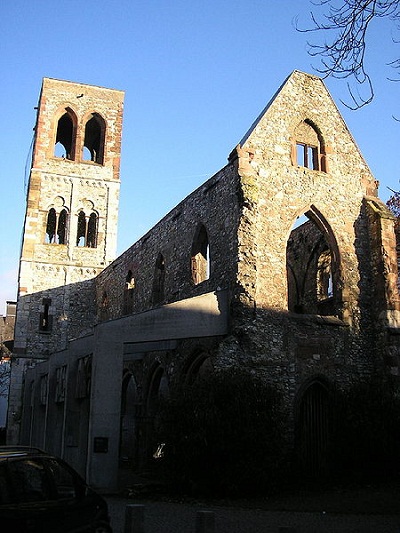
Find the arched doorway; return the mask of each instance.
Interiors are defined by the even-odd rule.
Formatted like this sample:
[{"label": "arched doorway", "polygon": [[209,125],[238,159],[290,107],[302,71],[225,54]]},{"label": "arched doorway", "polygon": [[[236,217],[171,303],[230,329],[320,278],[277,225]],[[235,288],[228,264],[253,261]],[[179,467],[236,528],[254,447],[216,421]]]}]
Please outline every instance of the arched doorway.
[{"label": "arched doorway", "polygon": [[136,414],[138,398],[136,381],[134,377],[130,372],[126,372],[123,378],[122,386],[121,403],[120,437],[119,457],[121,466],[131,466],[135,464],[137,452],[136,449]]},{"label": "arched doorway", "polygon": [[313,380],[305,389],[301,395],[298,407],[297,418],[297,448],[299,461],[302,474],[308,477],[314,478],[322,476],[328,473],[329,469],[330,438],[332,433],[332,414],[330,394],[327,386],[322,380]]},{"label": "arched doorway", "polygon": [[155,458],[160,449],[162,443],[157,440],[159,416],[160,412],[160,405],[163,399],[168,398],[169,394],[169,388],[168,379],[161,364],[156,364],[151,373],[149,382],[146,406],[147,422],[146,453],[148,459]]}]

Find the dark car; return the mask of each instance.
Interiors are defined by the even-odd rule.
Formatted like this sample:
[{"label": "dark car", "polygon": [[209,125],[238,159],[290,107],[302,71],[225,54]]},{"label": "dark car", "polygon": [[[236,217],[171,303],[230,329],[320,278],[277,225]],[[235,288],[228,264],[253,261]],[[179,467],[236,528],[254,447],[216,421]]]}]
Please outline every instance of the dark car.
[{"label": "dark car", "polygon": [[103,498],[86,485],[84,481],[70,466],[60,459],[35,448],[0,446],[0,529],[2,533],[112,533],[109,521],[107,504]]}]

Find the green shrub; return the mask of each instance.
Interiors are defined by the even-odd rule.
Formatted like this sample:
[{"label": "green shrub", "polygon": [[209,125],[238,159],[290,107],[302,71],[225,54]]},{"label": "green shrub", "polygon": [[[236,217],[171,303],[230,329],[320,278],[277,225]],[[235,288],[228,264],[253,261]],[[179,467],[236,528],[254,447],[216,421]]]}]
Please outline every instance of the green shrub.
[{"label": "green shrub", "polygon": [[398,452],[400,444],[400,398],[396,387],[390,382],[372,382],[354,386],[351,390],[338,395],[337,408],[337,428],[334,445],[336,461],[341,471],[348,475],[354,475],[367,479],[399,474],[398,459]]},{"label": "green shrub", "polygon": [[164,463],[173,479],[179,487],[187,491],[217,495],[234,495],[254,493],[271,489],[282,475],[285,467],[282,423],[281,398],[278,392],[249,373],[242,370],[229,369],[212,375],[204,379],[199,379],[191,385],[176,391],[174,395],[162,403],[160,414],[160,426],[159,442],[165,442],[165,452]]}]

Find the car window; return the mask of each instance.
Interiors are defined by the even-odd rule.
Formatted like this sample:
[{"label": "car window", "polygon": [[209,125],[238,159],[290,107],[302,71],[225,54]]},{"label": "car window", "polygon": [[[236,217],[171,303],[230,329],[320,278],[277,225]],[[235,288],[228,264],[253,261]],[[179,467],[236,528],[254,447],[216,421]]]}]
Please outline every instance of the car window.
[{"label": "car window", "polygon": [[56,487],[59,498],[77,498],[77,490],[78,486],[77,479],[67,467],[54,459],[47,459],[47,465],[49,468]]},{"label": "car window", "polygon": [[22,502],[30,502],[43,501],[52,499],[51,490],[44,466],[40,461],[32,459],[22,459],[24,460],[10,461],[9,465],[10,475],[17,501]]}]

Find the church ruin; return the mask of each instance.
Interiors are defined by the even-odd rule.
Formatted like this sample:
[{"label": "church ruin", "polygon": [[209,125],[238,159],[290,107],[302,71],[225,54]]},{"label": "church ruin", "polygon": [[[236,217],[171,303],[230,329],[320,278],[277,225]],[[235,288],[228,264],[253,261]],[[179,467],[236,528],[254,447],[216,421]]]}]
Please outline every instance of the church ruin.
[{"label": "church ruin", "polygon": [[[160,396],[167,395],[175,385],[227,366],[248,368],[277,389],[285,400],[289,436],[301,425],[305,456],[322,457],[328,430],[324,421],[331,387],[345,389],[372,376],[398,376],[400,319],[394,217],[378,197],[377,184],[321,78],[294,70],[229,156],[226,166],[200,186],[119,257],[115,259],[123,92],[45,78],[40,98],[21,256],[8,432],[9,442],[38,446],[65,458],[101,490],[116,489],[119,464],[125,461],[134,469],[152,450],[152,426]],[[312,409],[314,423],[306,427],[304,420]]]}]

